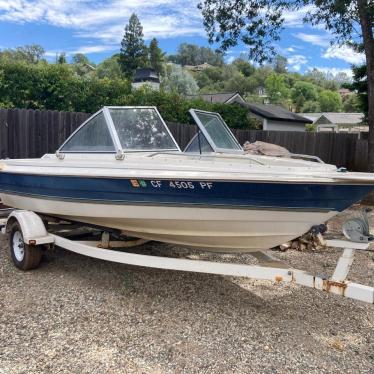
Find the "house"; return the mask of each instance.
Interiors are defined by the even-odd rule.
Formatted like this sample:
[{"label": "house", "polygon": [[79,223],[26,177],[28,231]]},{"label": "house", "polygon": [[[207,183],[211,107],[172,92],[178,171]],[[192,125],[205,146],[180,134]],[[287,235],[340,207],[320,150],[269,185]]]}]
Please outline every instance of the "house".
[{"label": "house", "polygon": [[364,113],[345,113],[325,112],[323,113],[299,113],[300,115],[312,120],[318,132],[351,132],[355,133],[360,132],[368,132],[368,126],[363,125]]},{"label": "house", "polygon": [[186,96],[189,98],[200,98],[207,102],[228,104],[237,103],[247,108],[249,112],[249,115],[259,120],[262,124],[263,130],[286,131],[305,131],[305,125],[313,123],[310,119],[301,116],[287,110],[279,106],[267,104],[257,104],[247,103],[241,95],[237,92],[233,92],[229,93],[217,93],[193,95]]},{"label": "house", "polygon": [[214,103],[222,103],[226,104],[237,103],[244,103],[246,102],[242,96],[237,92],[230,92],[228,93],[213,93],[205,94],[191,95],[185,96],[189,99],[200,98],[205,101],[207,102]]},{"label": "house", "polygon": [[263,130],[282,131],[305,131],[305,125],[313,123],[312,120],[303,116],[289,111],[280,106],[268,104],[243,103],[242,105],[246,107],[249,111],[251,116],[260,120],[263,126]]},{"label": "house", "polygon": [[205,62],[203,64],[195,65],[184,65],[183,68],[187,70],[196,72],[201,71],[202,71],[208,68],[212,68],[214,66],[209,64]]},{"label": "house", "polygon": [[355,94],[356,93],[346,88],[340,88],[338,91],[338,92],[344,102],[349,96],[350,96]]},{"label": "house", "polygon": [[159,76],[155,70],[151,68],[142,68],[136,70],[132,83],[132,87],[135,88],[139,88],[145,85],[149,86],[153,89],[155,90],[159,90],[160,86],[160,80]]},{"label": "house", "polygon": [[257,91],[257,95],[265,100],[266,100],[268,96],[267,95],[266,91],[264,87],[260,86],[261,87],[258,87]]}]

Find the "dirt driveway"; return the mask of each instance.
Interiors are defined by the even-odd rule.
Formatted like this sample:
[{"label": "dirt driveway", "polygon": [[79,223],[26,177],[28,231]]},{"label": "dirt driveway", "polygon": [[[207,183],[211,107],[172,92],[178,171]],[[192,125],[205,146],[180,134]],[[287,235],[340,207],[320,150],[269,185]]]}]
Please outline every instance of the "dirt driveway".
[{"label": "dirt driveway", "polygon": [[[47,255],[39,269],[25,273],[15,270],[3,249],[0,253],[0,373],[238,373],[304,373],[374,373],[374,306],[295,286],[280,285],[244,279],[133,267],[96,260],[58,249]],[[295,267],[322,273],[331,273],[340,251],[330,250],[322,253],[289,251],[275,254]],[[357,255],[350,279],[374,285],[374,262],[372,253],[362,252]],[[186,253],[185,249],[157,243],[142,246],[144,251]],[[251,255],[223,259],[253,263]]]}]

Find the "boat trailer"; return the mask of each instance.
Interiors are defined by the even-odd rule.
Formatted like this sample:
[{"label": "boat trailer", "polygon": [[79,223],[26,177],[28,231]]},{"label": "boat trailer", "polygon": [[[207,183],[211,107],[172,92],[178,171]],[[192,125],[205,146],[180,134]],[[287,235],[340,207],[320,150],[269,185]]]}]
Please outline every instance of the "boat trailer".
[{"label": "boat trailer", "polygon": [[[343,252],[337,263],[334,273],[330,278],[310,274],[301,270],[294,269],[263,252],[250,253],[259,260],[259,265],[250,265],[185,259],[130,253],[122,250],[134,246],[144,244],[147,240],[139,239],[130,241],[118,240],[110,240],[110,234],[104,231],[101,236],[95,240],[79,240],[67,237],[63,234],[74,230],[74,225],[62,225],[57,222],[51,224],[43,217],[31,211],[13,210],[8,217],[0,222],[2,233],[10,236],[9,245],[12,259],[16,266],[23,270],[29,270],[39,265],[43,250],[56,246],[83,255],[103,260],[131,265],[171,270],[244,277],[261,280],[266,280],[277,283],[285,282],[304,286],[373,304],[374,304],[374,287],[364,285],[348,281],[347,278],[356,250],[367,250],[370,244],[369,242],[354,242],[346,240],[325,240],[326,246],[331,247],[342,248]],[[61,231],[51,230],[52,226],[58,227]]]}]

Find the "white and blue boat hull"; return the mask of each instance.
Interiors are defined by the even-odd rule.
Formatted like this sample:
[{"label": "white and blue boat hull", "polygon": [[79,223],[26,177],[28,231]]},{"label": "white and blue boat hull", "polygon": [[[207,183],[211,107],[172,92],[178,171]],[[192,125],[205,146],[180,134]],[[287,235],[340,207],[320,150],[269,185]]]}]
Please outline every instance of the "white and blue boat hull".
[{"label": "white and blue boat hull", "polygon": [[60,175],[44,175],[4,172],[0,176],[0,194],[4,203],[10,206],[80,222],[118,229],[127,234],[141,238],[197,247],[213,251],[238,252],[247,252],[270,248],[295,238],[308,231],[312,226],[324,222],[356,201],[372,189],[371,185],[361,184],[304,183],[203,180],[192,179],[184,180],[133,178],[83,177]]},{"label": "white and blue boat hull", "polygon": [[130,235],[146,239],[191,246],[200,247],[206,249],[229,252],[247,252],[270,248],[297,237],[306,232],[314,225],[324,222],[336,214],[336,211],[309,211],[281,209],[210,207],[200,205],[177,207],[173,206],[119,203],[110,204],[97,202],[48,199],[44,197],[33,197],[2,193],[2,199],[5,204],[19,208],[81,222],[118,229]]}]

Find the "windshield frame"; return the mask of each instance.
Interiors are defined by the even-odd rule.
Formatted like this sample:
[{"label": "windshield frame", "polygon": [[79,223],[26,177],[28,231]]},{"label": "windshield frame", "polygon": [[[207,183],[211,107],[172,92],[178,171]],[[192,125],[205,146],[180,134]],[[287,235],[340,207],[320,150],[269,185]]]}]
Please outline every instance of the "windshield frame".
[{"label": "windshield frame", "polygon": [[[126,153],[135,152],[166,152],[175,151],[182,152],[179,146],[171,132],[169,128],[158,111],[157,107],[153,106],[108,106],[103,108],[103,110],[106,110],[108,114],[110,125],[118,140],[118,144],[120,145],[122,151]],[[112,109],[116,110],[121,109],[125,110],[132,109],[149,109],[154,110],[161,121],[163,125],[174,144],[176,148],[150,149],[129,149],[123,148],[119,138],[112,118],[110,112]]]},{"label": "windshield frame", "polygon": [[[176,141],[169,128],[166,124],[159,112],[155,106],[105,106],[84,121],[62,144],[58,149],[57,152],[63,154],[115,154],[121,152],[125,153],[140,152],[177,152],[182,153],[181,149]],[[168,134],[172,140],[176,148],[160,149],[127,149],[123,148],[114,125],[113,120],[110,113],[110,108],[115,110],[122,109],[126,110],[129,109],[149,109],[154,110],[161,121]],[[106,124],[111,136],[114,146],[115,150],[111,151],[64,151],[63,148],[85,125],[100,113],[103,113]]]},{"label": "windshield frame", "polygon": [[[74,131],[71,134],[61,145],[56,152],[62,154],[115,154],[121,150],[118,137],[116,133],[110,124],[108,118],[108,114],[105,110],[105,106],[98,111],[93,114],[89,117]],[[113,142],[114,150],[112,151],[72,151],[62,150],[65,146],[81,129],[85,127],[87,123],[94,119],[98,114],[102,113],[111,137]]]},{"label": "windshield frame", "polygon": [[[199,129],[202,133],[214,152],[219,153],[243,154],[244,152],[243,148],[239,143],[236,138],[219,113],[200,110],[198,109],[190,109],[189,112],[193,118],[197,125]],[[238,149],[224,148],[218,147],[213,140],[198,116],[198,113],[213,115],[218,117],[230,138],[231,138],[238,147]],[[197,135],[197,133],[186,147],[186,149],[190,145]]]}]

